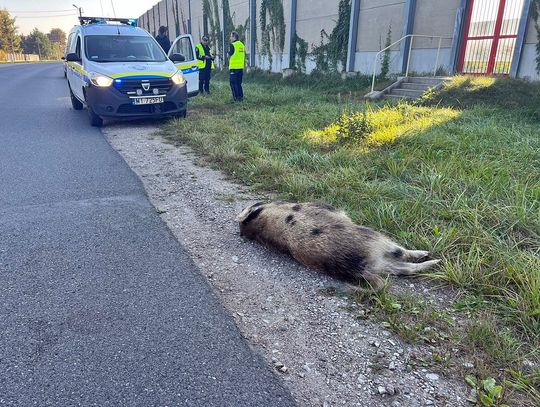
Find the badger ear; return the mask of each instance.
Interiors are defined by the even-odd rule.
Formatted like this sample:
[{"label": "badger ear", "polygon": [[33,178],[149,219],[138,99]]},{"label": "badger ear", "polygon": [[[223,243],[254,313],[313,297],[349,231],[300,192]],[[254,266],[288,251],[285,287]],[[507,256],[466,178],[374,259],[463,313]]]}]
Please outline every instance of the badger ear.
[{"label": "badger ear", "polygon": [[[245,224],[249,222],[250,221],[246,219],[259,207],[266,203],[264,202],[258,202],[254,204],[243,209],[241,213],[236,217],[236,221],[241,222]],[[255,218],[261,212],[259,211],[254,217],[249,220],[251,220]],[[262,211],[262,208],[258,208],[261,209]]]},{"label": "badger ear", "polygon": [[259,207],[255,209],[253,211],[251,207],[250,210],[246,217],[240,222],[244,225],[245,225],[252,221],[259,216],[259,215],[263,210],[265,208]]}]

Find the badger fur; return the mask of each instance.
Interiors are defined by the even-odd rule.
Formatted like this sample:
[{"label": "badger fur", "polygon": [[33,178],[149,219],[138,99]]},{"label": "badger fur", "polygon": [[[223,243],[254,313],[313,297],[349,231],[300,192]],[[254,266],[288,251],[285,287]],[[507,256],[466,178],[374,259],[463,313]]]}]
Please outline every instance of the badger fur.
[{"label": "badger fur", "polygon": [[376,289],[380,289],[384,284],[381,274],[386,273],[397,275],[410,275],[431,268],[441,260],[427,260],[429,252],[418,250],[408,250],[398,245],[382,234],[365,227],[355,225],[348,216],[329,205],[321,203],[293,203],[277,201],[268,203],[259,202],[244,209],[237,217],[240,227],[241,236],[290,254],[298,261],[308,267],[320,270],[338,278],[357,284],[363,279]]}]

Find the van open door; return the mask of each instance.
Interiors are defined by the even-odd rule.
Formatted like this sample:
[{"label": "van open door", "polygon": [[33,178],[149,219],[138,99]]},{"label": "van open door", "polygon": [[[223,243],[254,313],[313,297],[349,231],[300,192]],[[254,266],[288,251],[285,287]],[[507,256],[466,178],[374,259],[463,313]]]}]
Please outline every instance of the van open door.
[{"label": "van open door", "polygon": [[195,48],[191,34],[185,34],[177,37],[173,43],[169,51],[168,55],[170,58],[172,54],[180,54],[186,59],[182,62],[174,62],[176,67],[182,72],[187,84],[188,96],[192,97],[198,95],[199,85],[199,69],[197,65],[197,61],[195,52]]}]

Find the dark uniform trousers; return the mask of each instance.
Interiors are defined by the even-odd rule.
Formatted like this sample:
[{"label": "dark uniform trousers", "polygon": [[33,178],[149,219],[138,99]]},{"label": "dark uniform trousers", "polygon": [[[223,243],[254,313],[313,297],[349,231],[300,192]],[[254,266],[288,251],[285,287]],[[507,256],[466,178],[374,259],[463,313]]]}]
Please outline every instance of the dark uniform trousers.
[{"label": "dark uniform trousers", "polygon": [[244,95],[243,94],[242,84],[243,74],[243,69],[231,69],[229,74],[230,84],[234,100],[239,101],[243,100]]},{"label": "dark uniform trousers", "polygon": [[210,61],[205,68],[199,70],[199,91],[201,94],[204,92],[210,93],[209,84],[210,84],[211,72],[211,61]]}]

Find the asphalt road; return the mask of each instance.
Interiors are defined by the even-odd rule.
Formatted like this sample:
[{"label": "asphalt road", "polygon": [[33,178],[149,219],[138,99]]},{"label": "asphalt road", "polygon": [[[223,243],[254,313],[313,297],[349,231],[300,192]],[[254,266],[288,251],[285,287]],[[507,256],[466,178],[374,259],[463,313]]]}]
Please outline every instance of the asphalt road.
[{"label": "asphalt road", "polygon": [[141,183],[117,153],[111,149],[98,129],[89,126],[86,111],[73,111],[60,63],[0,66],[0,405],[24,406],[288,406],[295,403],[280,381],[244,341],[233,322],[181,246],[174,238],[148,201]]}]

